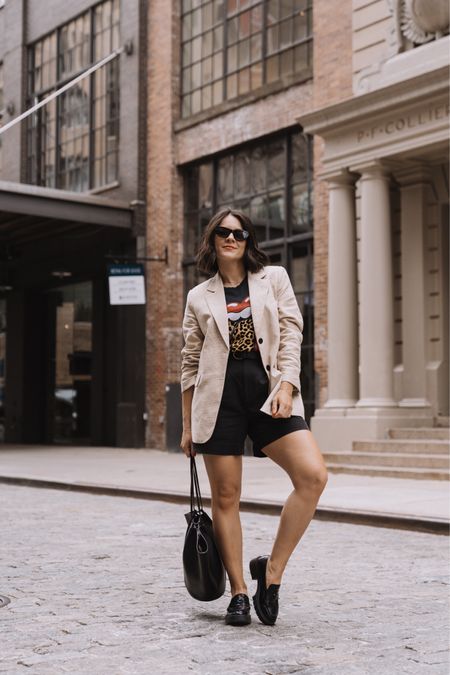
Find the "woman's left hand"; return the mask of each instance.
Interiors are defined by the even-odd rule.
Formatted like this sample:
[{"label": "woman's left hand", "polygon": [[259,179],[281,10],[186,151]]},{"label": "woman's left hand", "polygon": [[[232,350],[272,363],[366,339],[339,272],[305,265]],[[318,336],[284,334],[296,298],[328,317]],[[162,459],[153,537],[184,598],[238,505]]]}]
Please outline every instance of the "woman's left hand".
[{"label": "woman's left hand", "polygon": [[272,417],[275,418],[287,418],[291,416],[292,412],[292,393],[287,390],[283,388],[280,388],[273,398],[271,407]]}]

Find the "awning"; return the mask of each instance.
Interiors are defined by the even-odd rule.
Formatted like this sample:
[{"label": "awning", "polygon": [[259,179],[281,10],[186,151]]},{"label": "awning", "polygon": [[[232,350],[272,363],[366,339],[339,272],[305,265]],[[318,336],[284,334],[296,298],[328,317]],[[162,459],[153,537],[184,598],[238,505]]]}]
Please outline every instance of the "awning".
[{"label": "awning", "polygon": [[92,231],[93,226],[98,227],[118,228],[131,231],[133,223],[133,209],[125,202],[89,195],[19,183],[0,181],[0,244],[27,244],[39,239],[51,238],[68,233],[88,233]]}]

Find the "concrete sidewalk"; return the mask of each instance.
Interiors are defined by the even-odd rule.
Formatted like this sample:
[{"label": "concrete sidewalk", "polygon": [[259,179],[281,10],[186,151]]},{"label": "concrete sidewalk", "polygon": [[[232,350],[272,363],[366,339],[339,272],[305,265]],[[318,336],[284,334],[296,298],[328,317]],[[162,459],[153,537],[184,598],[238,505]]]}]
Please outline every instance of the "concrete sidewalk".
[{"label": "concrete sidewalk", "polygon": [[[47,446],[2,444],[0,448],[0,482],[21,483],[45,487],[54,487],[186,502],[190,484],[188,459],[181,453],[171,453],[150,449],[130,449],[101,447]],[[353,522],[440,532],[448,531],[449,519],[449,483],[444,481],[411,480],[330,473],[328,483],[319,502],[315,517]],[[279,513],[292,487],[288,476],[270,460],[244,456],[241,507],[249,511]],[[196,456],[202,494],[206,499],[210,496],[208,481],[201,456]]]}]

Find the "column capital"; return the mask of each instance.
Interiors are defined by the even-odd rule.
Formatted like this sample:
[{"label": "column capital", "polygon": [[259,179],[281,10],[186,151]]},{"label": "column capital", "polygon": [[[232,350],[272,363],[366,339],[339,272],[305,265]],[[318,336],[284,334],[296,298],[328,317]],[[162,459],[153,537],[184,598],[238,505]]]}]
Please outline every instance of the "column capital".
[{"label": "column capital", "polygon": [[403,166],[394,172],[394,177],[401,187],[429,184],[432,183],[432,175],[430,167],[427,163],[418,163]]},{"label": "column capital", "polygon": [[369,179],[390,179],[393,171],[401,165],[397,162],[386,160],[375,159],[370,161],[351,166],[349,170],[360,175],[362,180]]},{"label": "column capital", "polygon": [[323,171],[319,175],[320,179],[328,183],[330,188],[340,186],[354,188],[358,177],[357,173],[353,173],[347,168],[341,168],[343,169]]}]

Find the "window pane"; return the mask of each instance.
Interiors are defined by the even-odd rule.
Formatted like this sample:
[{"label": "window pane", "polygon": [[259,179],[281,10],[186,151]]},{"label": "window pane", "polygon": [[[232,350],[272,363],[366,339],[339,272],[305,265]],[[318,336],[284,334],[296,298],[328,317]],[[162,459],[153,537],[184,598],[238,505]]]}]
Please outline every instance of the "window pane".
[{"label": "window pane", "polygon": [[239,39],[242,40],[250,35],[250,19],[251,15],[250,11],[240,13],[239,20]]},{"label": "window pane", "polygon": [[191,42],[188,42],[183,45],[182,61],[183,60],[183,65],[189,65],[189,64],[191,60],[191,50],[192,52],[191,46],[192,46]]},{"label": "window pane", "polygon": [[269,215],[270,225],[269,238],[271,239],[284,236],[285,220],[284,193],[283,189],[278,191],[270,192],[268,196],[269,208]]},{"label": "window pane", "polygon": [[281,53],[280,58],[280,64],[281,76],[291,73],[293,70],[293,49],[289,49]]},{"label": "window pane", "polygon": [[212,58],[208,58],[203,61],[203,84],[206,84],[210,82],[213,78],[213,62]]},{"label": "window pane", "polygon": [[[223,76],[223,59],[221,51],[220,53],[215,54],[213,58],[213,76],[214,80],[217,80]],[[222,87],[222,84],[219,85]]]},{"label": "window pane", "polygon": [[212,163],[204,164],[199,166],[199,203],[200,209],[207,208],[212,208],[213,180],[213,167]]},{"label": "window pane", "polygon": [[191,69],[191,75],[192,79],[191,81],[193,90],[194,89],[198,89],[201,85],[201,62],[194,64]]},{"label": "window pane", "polygon": [[262,84],[262,65],[260,62],[259,64],[253,65],[251,68],[251,89],[253,90],[261,86]]},{"label": "window pane", "polygon": [[262,5],[253,8],[251,15],[251,32],[254,33],[262,31],[262,20],[263,16]]},{"label": "window pane", "polygon": [[201,30],[201,9],[199,8],[192,13],[192,25],[191,23],[192,36],[196,36],[200,34]]},{"label": "window pane", "polygon": [[233,157],[224,157],[218,163],[218,199],[219,203],[224,203],[233,197]]},{"label": "window pane", "polygon": [[278,32],[278,27],[277,25],[273,27],[267,29],[267,53],[270,54],[274,52],[278,51],[279,47]]},{"label": "window pane", "polygon": [[266,232],[266,228],[269,221],[268,202],[264,196],[255,196],[250,201],[250,217],[257,231],[257,238],[259,242],[266,240],[267,237]]},{"label": "window pane", "polygon": [[202,20],[203,24],[202,29],[204,31],[209,30],[212,26],[212,4],[213,3],[209,2],[203,6],[202,11]]},{"label": "window pane", "polygon": [[237,197],[241,197],[250,194],[250,156],[246,153],[242,153],[237,155],[235,159],[236,188],[235,193]]},{"label": "window pane", "polygon": [[201,58],[202,45],[202,41],[201,37],[197,37],[199,38],[195,38],[192,42],[192,61],[195,62],[199,61]]},{"label": "window pane", "polygon": [[200,90],[196,90],[196,91],[192,93],[191,100],[192,115],[193,114],[195,114],[201,110],[201,92]]},{"label": "window pane", "polygon": [[239,95],[247,93],[250,89],[250,71],[248,67],[238,72],[239,88]]},{"label": "window pane", "polygon": [[294,17],[294,41],[297,41],[306,38],[308,33],[307,15],[304,11],[300,14]]},{"label": "window pane", "polygon": [[275,55],[267,59],[267,64],[266,68],[267,80],[268,83],[278,80],[279,76],[279,56]]},{"label": "window pane", "polygon": [[227,98],[233,98],[237,96],[237,75],[236,74],[229,76],[227,79]]},{"label": "window pane", "polygon": [[238,41],[238,34],[239,28],[238,19],[237,17],[232,19],[227,22],[227,36],[228,44],[232,44]]},{"label": "window pane", "polygon": [[207,85],[209,86],[205,86],[202,90],[202,109],[206,109],[212,106],[212,89],[211,85]]},{"label": "window pane", "polygon": [[250,40],[244,40],[239,43],[239,67],[241,68],[249,64],[250,58]]},{"label": "window pane", "polygon": [[183,17],[182,26],[182,37],[183,41],[185,41],[192,37],[192,33],[191,27],[192,25],[191,20],[192,14],[190,13]]},{"label": "window pane", "polygon": [[292,230],[294,234],[306,232],[310,229],[309,216],[309,204],[308,187],[306,183],[305,183],[292,186]]},{"label": "window pane", "polygon": [[252,188],[253,192],[258,193],[262,192],[266,190],[266,165],[265,156],[262,147],[256,147],[252,152],[251,160],[252,164],[251,171]]},{"label": "window pane", "polygon": [[228,71],[231,72],[236,70],[237,68],[237,45],[236,45],[229,48],[228,47],[227,57],[227,61]]},{"label": "window pane", "polygon": [[185,92],[189,92],[191,88],[191,68],[186,68],[183,73],[182,82],[182,91]]},{"label": "window pane", "polygon": [[288,47],[292,42],[292,32],[293,24],[291,18],[290,20],[285,21],[280,24],[280,48]]},{"label": "window pane", "polygon": [[219,27],[219,28],[214,29],[213,43],[214,47],[214,51],[221,50],[223,47],[223,27]]},{"label": "window pane", "polygon": [[256,35],[251,37],[251,42],[250,57],[252,62],[262,59],[262,35]]},{"label": "window pane", "polygon": [[213,35],[212,31],[208,31],[210,32],[204,34],[201,41],[202,51],[202,55],[203,57],[208,56],[212,53],[213,49]]},{"label": "window pane", "polygon": [[220,80],[213,85],[213,101],[214,105],[216,105],[222,102],[223,98],[223,84],[222,80]]},{"label": "window pane", "polygon": [[268,22],[269,24],[277,22],[279,18],[279,0],[269,0],[268,5],[267,16],[268,14]]},{"label": "window pane", "polygon": [[298,72],[307,67],[309,63],[309,44],[307,43],[298,46],[294,48],[294,59],[295,71]]},{"label": "window pane", "polygon": [[285,180],[285,158],[284,141],[278,141],[272,143],[267,146],[267,156],[268,178],[268,187],[272,188],[283,184]]},{"label": "window pane", "polygon": [[279,0],[280,10],[280,18],[282,19],[291,15],[293,10],[293,4],[292,0]]},{"label": "window pane", "polygon": [[292,182],[306,182],[307,178],[307,154],[308,150],[307,146],[306,137],[302,134],[299,133],[292,136]]}]

